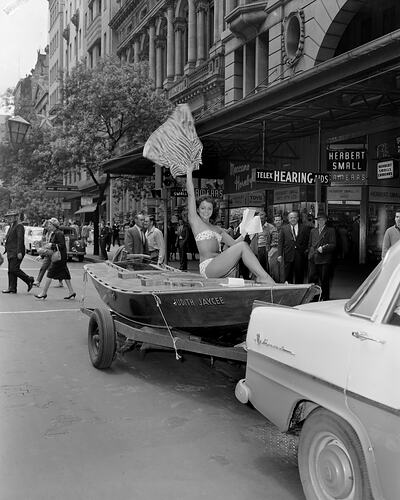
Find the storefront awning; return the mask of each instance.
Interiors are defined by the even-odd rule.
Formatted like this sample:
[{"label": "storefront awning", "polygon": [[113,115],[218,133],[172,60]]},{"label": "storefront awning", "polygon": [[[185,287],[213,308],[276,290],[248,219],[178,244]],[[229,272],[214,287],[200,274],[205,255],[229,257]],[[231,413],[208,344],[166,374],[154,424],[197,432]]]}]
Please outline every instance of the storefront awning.
[{"label": "storefront awning", "polygon": [[91,213],[95,211],[97,205],[95,204],[88,204],[90,205],[86,205],[81,208],[74,213],[75,215],[85,213]]}]

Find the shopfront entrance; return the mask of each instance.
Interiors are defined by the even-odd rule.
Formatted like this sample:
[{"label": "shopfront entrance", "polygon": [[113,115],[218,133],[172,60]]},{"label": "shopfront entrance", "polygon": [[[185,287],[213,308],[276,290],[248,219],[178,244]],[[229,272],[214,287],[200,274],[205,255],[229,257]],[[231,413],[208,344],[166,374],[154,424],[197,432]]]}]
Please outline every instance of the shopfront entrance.
[{"label": "shopfront entrance", "polygon": [[360,244],[360,201],[349,201],[340,203],[336,202],[328,202],[328,216],[331,223],[336,230],[337,240],[337,260],[345,262],[359,262]]}]

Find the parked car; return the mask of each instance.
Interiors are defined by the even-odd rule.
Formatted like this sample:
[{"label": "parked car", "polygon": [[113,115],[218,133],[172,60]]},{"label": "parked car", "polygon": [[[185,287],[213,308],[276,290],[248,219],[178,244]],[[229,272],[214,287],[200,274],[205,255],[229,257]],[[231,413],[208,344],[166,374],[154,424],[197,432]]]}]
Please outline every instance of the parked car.
[{"label": "parked car", "polygon": [[38,249],[42,244],[43,231],[43,227],[26,226],[24,236],[25,248],[27,253],[31,253],[32,255],[37,253]]},{"label": "parked car", "polygon": [[245,378],[236,385],[236,396],[243,403],[249,402],[283,432],[299,433],[298,460],[299,470],[304,492],[307,500],[366,500],[375,499],[396,500],[400,498],[400,343],[400,242],[390,249],[384,261],[380,263],[350,299],[312,303],[291,308],[272,304],[257,303],[252,311],[246,340],[248,352]]},{"label": "parked car", "polygon": [[71,226],[66,226],[59,228],[63,231],[65,238],[67,250],[67,256],[69,260],[75,257],[81,262],[83,261],[86,253],[86,245],[84,241],[80,236],[76,228]]}]

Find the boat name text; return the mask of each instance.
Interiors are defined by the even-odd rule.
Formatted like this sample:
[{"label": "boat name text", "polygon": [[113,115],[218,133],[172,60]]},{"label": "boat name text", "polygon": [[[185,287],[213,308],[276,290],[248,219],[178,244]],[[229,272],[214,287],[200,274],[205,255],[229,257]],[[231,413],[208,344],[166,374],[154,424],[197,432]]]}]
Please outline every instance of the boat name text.
[{"label": "boat name text", "polygon": [[177,298],[173,300],[173,306],[187,306],[191,307],[196,306],[201,306],[220,305],[224,305],[224,301],[223,297],[203,297],[194,299],[190,298]]}]

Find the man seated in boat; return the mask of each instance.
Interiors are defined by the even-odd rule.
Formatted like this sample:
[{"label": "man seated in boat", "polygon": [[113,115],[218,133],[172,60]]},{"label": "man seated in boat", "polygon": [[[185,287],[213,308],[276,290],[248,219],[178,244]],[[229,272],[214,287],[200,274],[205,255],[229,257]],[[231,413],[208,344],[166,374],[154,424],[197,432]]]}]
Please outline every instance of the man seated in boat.
[{"label": "man seated in boat", "polygon": [[[274,284],[275,282],[271,277],[263,268],[247,243],[243,241],[243,235],[235,240],[222,228],[211,223],[215,216],[217,208],[215,200],[206,196],[201,197],[196,201],[192,175],[193,167],[189,167],[187,173],[188,213],[189,223],[193,232],[199,253],[200,259],[199,269],[202,276],[208,278],[219,278],[227,276],[241,259],[252,274],[256,277],[256,281],[260,283]],[[221,254],[221,242],[223,242],[227,248]]]}]

